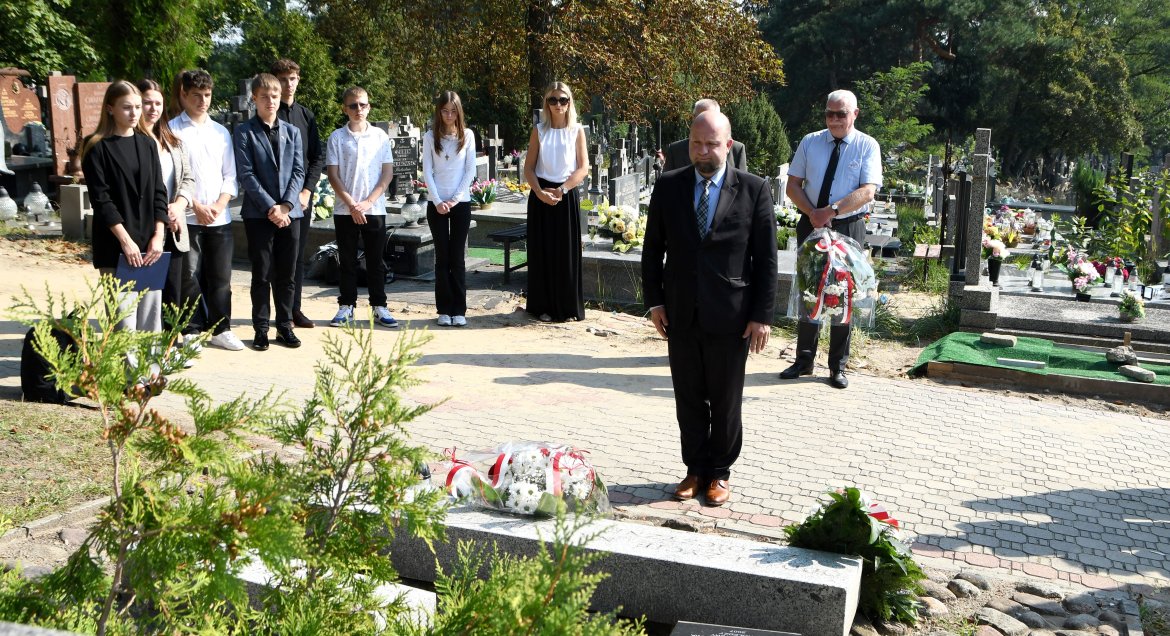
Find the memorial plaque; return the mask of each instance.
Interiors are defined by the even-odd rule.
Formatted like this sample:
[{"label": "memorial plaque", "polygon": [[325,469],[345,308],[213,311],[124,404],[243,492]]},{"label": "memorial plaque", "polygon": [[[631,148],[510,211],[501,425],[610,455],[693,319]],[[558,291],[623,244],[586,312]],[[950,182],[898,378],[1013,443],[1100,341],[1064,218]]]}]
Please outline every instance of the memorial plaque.
[{"label": "memorial plaque", "polygon": [[609,179],[609,199],[610,205],[617,206],[626,206],[634,210],[638,210],[639,198],[639,187],[638,176],[633,174],[632,174]]},{"label": "memorial plaque", "polygon": [[82,138],[96,131],[99,123],[103,100],[110,83],[77,83],[76,88],[76,107],[78,112],[79,136]]},{"label": "memorial plaque", "polygon": [[490,166],[488,157],[482,155],[476,157],[476,162],[475,166],[476,174],[476,178],[478,181],[485,182],[490,179]]},{"label": "memorial plaque", "polygon": [[41,123],[41,108],[40,101],[34,91],[25,87],[19,76],[11,75],[0,75],[0,110],[3,114],[8,136],[20,134],[28,123]]},{"label": "memorial plaque", "polygon": [[735,627],[680,621],[671,632],[671,636],[800,636],[794,633],[769,630]]},{"label": "memorial plaque", "polygon": [[78,132],[78,122],[74,96],[76,81],[73,76],[53,75],[48,77],[50,123],[53,142],[52,152],[55,164],[54,172],[58,175],[64,175],[68,156],[67,149],[76,147],[79,141]]},{"label": "memorial plaque", "polygon": [[392,193],[395,197],[415,193],[413,182],[417,178],[419,166],[419,139],[412,137],[395,137],[390,139],[394,168],[394,185]]}]

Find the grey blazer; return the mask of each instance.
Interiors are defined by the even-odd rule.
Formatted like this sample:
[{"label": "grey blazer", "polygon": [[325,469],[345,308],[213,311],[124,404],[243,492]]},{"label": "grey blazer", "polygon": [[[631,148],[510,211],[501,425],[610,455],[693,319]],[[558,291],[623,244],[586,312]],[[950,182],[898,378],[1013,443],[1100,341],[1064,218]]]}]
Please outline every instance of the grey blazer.
[{"label": "grey blazer", "polygon": [[[174,195],[170,202],[174,202],[180,195],[186,199],[189,207],[194,198],[194,178],[187,151],[180,145],[171,147],[168,151],[171,157],[174,168],[174,178],[175,188]],[[186,219],[181,217],[179,224],[179,230],[174,232],[168,230],[168,245],[173,245],[174,251],[183,252],[189,251],[189,238]]]},{"label": "grey blazer", "polygon": [[[242,195],[241,217],[245,219],[266,219],[269,209],[278,203],[287,202],[291,207],[289,218],[301,218],[303,214],[300,204],[299,196],[305,175],[304,155],[299,130],[290,124],[278,119],[279,131],[277,149],[272,147],[258,117],[254,117],[237,127],[233,135],[237,176]],[[274,159],[280,157],[279,164]]]},{"label": "grey blazer", "polygon": [[[691,165],[689,154],[689,139],[682,139],[668,145],[664,153],[664,173],[669,171]],[[729,161],[730,166],[738,170],[747,171],[746,148],[741,142],[733,140]]]}]

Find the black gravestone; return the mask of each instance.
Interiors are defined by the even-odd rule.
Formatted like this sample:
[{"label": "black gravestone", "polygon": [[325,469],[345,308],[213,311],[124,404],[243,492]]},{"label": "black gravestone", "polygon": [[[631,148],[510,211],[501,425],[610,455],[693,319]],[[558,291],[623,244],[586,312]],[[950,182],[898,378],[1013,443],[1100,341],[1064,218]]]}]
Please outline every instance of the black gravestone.
[{"label": "black gravestone", "polygon": [[413,137],[398,137],[390,139],[394,168],[394,176],[391,191],[394,196],[403,196],[415,192],[413,182],[417,177],[419,166],[418,139]]},{"label": "black gravestone", "polygon": [[758,629],[734,627],[679,621],[670,636],[799,636],[799,634],[778,631]]},{"label": "black gravestone", "polygon": [[609,188],[609,203],[613,206],[627,206],[636,210],[639,203],[639,180],[637,175],[633,174],[608,179]]}]

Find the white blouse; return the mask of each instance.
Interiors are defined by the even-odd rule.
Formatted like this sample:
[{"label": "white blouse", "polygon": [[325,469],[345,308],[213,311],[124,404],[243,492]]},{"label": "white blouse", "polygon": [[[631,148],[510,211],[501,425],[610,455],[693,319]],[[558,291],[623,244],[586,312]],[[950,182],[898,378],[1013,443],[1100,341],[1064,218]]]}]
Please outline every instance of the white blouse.
[{"label": "white blouse", "polygon": [[579,124],[569,127],[544,129],[537,127],[540,148],[535,168],[536,176],[547,181],[563,184],[578,167],[577,162],[577,140],[581,128]]},{"label": "white blouse", "polygon": [[458,148],[458,138],[454,135],[446,135],[440,138],[441,153],[436,155],[434,145],[434,130],[428,131],[423,136],[421,148],[424,181],[427,187],[429,200],[437,204],[444,201],[470,202],[470,186],[476,174],[476,157],[473,131],[464,129],[464,145]]}]

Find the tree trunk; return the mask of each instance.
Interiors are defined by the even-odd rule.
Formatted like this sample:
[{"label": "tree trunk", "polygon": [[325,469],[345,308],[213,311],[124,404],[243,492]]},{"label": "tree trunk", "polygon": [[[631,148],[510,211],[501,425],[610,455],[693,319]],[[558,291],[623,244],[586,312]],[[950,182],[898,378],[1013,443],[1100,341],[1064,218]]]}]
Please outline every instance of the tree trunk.
[{"label": "tree trunk", "polygon": [[546,38],[551,30],[554,15],[557,11],[553,6],[551,0],[530,0],[527,10],[526,22],[527,26],[526,38],[529,73],[529,84],[531,108],[534,110],[543,108],[543,95],[546,88],[554,79],[552,66],[548,55]]}]

